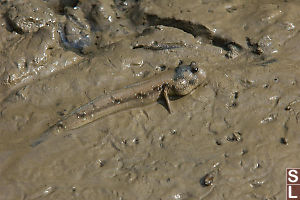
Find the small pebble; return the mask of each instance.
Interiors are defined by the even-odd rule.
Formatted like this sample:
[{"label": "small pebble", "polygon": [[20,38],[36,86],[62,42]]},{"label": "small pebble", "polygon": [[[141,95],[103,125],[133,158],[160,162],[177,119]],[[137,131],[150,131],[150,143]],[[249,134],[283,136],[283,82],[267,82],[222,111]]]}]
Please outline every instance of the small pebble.
[{"label": "small pebble", "polygon": [[288,144],[288,142],[286,138],[285,137],[281,137],[280,139],[280,143],[286,145]]},{"label": "small pebble", "polygon": [[104,161],[99,159],[98,161],[97,159],[97,163],[99,167],[103,167],[104,165]]},{"label": "small pebble", "polygon": [[227,140],[232,142],[235,141],[241,141],[242,140],[242,136],[241,138],[242,134],[239,132],[234,132],[234,134],[233,132],[231,136],[227,136]]},{"label": "small pebble", "polygon": [[139,139],[137,138],[135,138],[131,141],[135,144],[139,144]]},{"label": "small pebble", "polygon": [[203,177],[200,179],[200,184],[204,187],[211,186],[213,183],[215,175],[214,171],[213,171],[209,173],[208,173]]},{"label": "small pebble", "polygon": [[173,129],[169,131],[171,132],[170,133],[173,135],[174,135],[178,132],[174,129]]}]

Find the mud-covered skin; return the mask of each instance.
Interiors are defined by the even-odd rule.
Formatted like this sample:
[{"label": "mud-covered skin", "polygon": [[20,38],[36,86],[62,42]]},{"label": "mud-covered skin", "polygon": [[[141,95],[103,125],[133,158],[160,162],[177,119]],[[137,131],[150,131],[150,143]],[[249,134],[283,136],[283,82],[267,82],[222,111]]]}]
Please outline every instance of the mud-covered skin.
[{"label": "mud-covered skin", "polygon": [[32,146],[36,146],[45,140],[48,135],[60,133],[62,131],[75,129],[94,121],[98,119],[116,112],[127,109],[139,106],[142,106],[158,100],[163,95],[168,105],[169,103],[169,96],[183,96],[188,94],[205,81],[206,77],[206,73],[203,69],[196,67],[196,65],[193,61],[190,65],[181,65],[171,70],[164,72],[153,78],[127,87],[96,98],[88,103],[76,109],[52,126],[42,134],[41,138],[33,143]]},{"label": "mud-covered skin", "polygon": [[206,78],[206,73],[202,68],[198,68],[194,62],[192,62],[190,66],[180,66],[176,68],[175,69],[175,73],[173,79],[172,85],[171,86],[173,91],[175,95],[183,96],[188,94],[202,83],[203,83],[204,78]]}]

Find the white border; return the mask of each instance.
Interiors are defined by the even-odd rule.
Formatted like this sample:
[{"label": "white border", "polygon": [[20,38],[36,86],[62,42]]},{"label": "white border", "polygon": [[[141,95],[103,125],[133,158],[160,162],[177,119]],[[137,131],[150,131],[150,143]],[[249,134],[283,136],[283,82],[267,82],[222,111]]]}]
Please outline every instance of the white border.
[{"label": "white border", "polygon": [[287,189],[288,187],[286,186],[291,185],[300,185],[300,184],[287,184],[287,177],[288,179],[287,175],[287,171],[290,169],[296,169],[300,170],[300,168],[286,168],[286,174],[285,179],[286,185],[285,183],[286,187],[286,200],[289,200],[287,199],[288,197],[288,193]]}]

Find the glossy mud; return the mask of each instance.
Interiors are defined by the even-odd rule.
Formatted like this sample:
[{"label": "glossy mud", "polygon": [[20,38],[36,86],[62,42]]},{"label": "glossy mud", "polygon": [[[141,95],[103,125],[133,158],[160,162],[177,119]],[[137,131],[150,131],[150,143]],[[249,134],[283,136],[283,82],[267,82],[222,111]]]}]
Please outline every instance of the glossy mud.
[{"label": "glossy mud", "polygon": [[[300,106],[299,31],[299,1],[224,1],[167,0],[163,1],[144,0],[138,1],[101,0],[89,1],[32,0],[28,1],[0,1],[0,152],[0,199],[164,199],[265,199],[272,200],[285,198],[285,167],[299,167],[299,136]],[[94,121],[76,129],[65,131],[33,148],[29,145],[44,131],[77,108],[110,91],[157,77],[169,69],[174,69],[179,63],[188,64],[194,61],[209,75],[206,85],[197,88],[190,94],[171,102],[172,114],[159,103],[154,103],[125,110]]]}]

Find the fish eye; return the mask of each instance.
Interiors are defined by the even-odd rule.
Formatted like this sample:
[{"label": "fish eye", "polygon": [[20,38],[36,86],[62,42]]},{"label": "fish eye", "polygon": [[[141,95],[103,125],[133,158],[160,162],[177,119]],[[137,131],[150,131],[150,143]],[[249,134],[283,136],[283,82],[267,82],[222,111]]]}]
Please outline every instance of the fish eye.
[{"label": "fish eye", "polygon": [[198,70],[198,67],[193,67],[191,70],[192,73],[194,73],[198,72],[199,68]]}]

